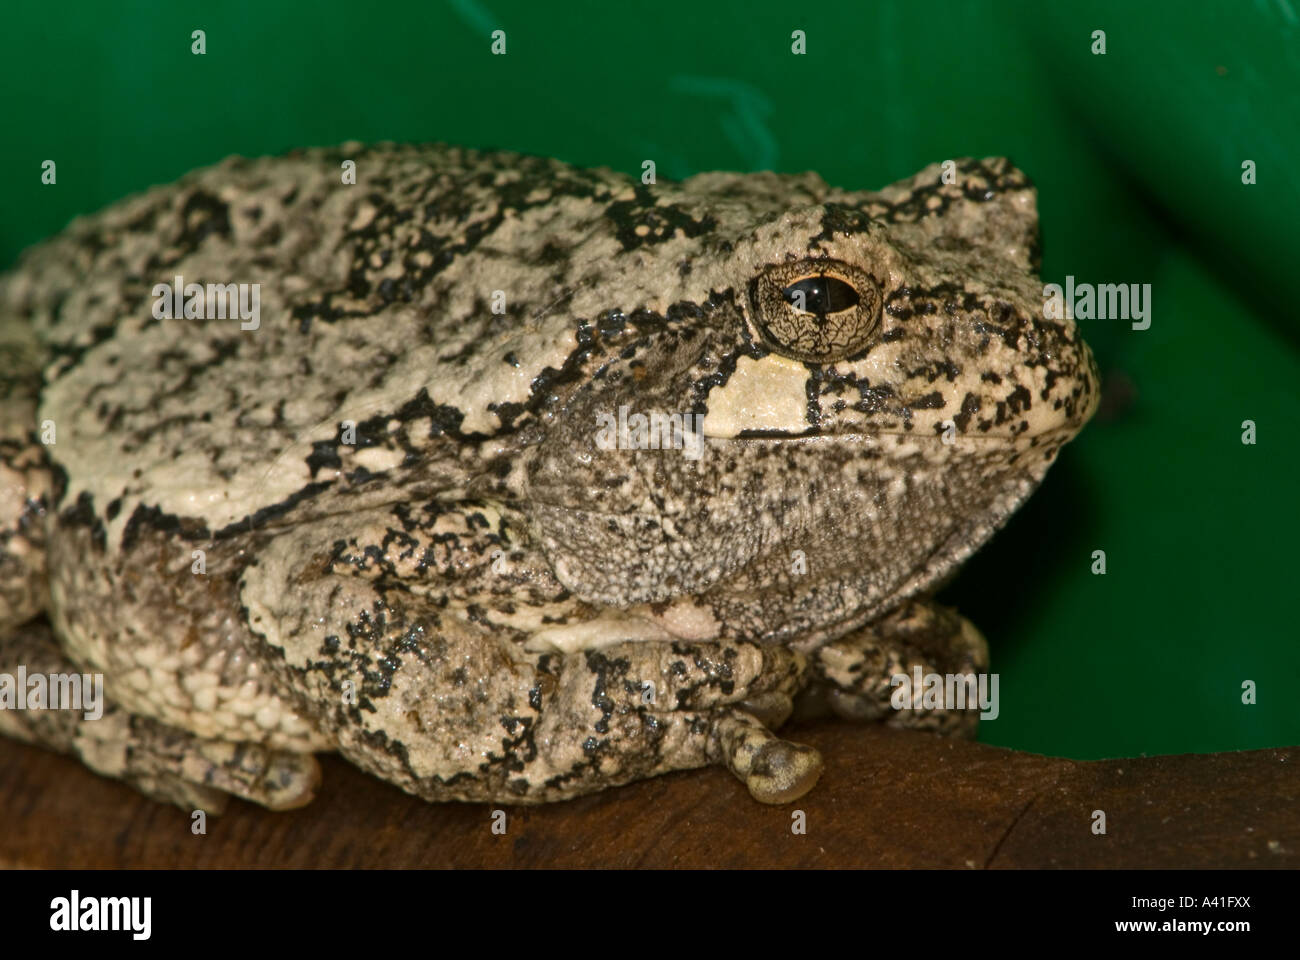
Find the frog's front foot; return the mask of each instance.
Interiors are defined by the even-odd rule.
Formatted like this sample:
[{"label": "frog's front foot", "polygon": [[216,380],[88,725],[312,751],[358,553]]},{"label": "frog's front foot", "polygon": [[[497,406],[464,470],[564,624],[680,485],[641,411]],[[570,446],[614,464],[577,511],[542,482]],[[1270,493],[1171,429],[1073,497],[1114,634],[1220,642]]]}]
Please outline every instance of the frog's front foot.
[{"label": "frog's front foot", "polygon": [[907,602],[883,618],[819,648],[810,658],[812,682],[799,706],[802,717],[825,707],[841,718],[864,721],[882,721],[891,726],[926,730],[937,733],[973,738],[978,731],[980,706],[973,693],[964,704],[930,703],[914,683],[918,669],[922,677],[942,676],[948,688],[947,678],[976,675],[988,669],[988,645],[976,627],[954,610],[924,598]]},{"label": "frog's front foot", "polygon": [[822,756],[813,748],[779,739],[755,717],[740,710],[732,710],[720,716],[714,724],[717,757],[744,783],[753,797],[763,803],[780,804],[791,802],[805,795],[816,783],[823,769]]},{"label": "frog's front foot", "polygon": [[814,787],[824,766],[820,755],[814,748],[780,739],[768,729],[781,726],[792,713],[792,697],[804,684],[808,668],[806,657],[785,647],[740,641],[680,643],[650,641],[623,643],[558,659],[542,658],[541,671],[558,679],[538,719],[536,740],[547,744],[548,757],[540,758],[543,769],[559,767],[566,771],[561,777],[530,786],[526,799],[556,799],[647,776],[712,764],[725,765],[761,803],[778,804],[794,801]]}]

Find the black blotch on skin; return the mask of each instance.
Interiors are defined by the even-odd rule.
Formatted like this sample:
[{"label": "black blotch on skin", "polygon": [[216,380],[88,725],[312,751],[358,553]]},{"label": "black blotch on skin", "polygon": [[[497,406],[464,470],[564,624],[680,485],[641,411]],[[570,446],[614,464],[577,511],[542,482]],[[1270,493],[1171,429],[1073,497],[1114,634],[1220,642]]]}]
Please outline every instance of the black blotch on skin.
[{"label": "black blotch on skin", "polygon": [[156,506],[138,505],[125,526],[122,539],[122,551],[127,553],[146,529],[157,531],[189,540],[206,539],[210,536],[206,525],[197,520],[166,513]]},{"label": "black blotch on skin", "polygon": [[213,194],[201,189],[190,194],[180,212],[180,218],[184,226],[178,241],[191,250],[196,249],[207,237],[214,234],[225,237],[230,235],[229,211],[228,205]]},{"label": "black blotch on skin", "polygon": [[313,444],[313,452],[305,459],[311,475],[313,479],[319,471],[326,468],[337,469],[341,468],[342,462],[337,452],[337,441],[318,441]]},{"label": "black blotch on skin", "polygon": [[920,409],[942,409],[945,405],[942,394],[936,391],[909,402],[908,407],[913,410]]},{"label": "black blotch on skin", "polygon": [[960,412],[953,416],[953,421],[962,432],[966,432],[970,421],[973,415],[980,410],[981,402],[977,395],[968,393],[963,400]]},{"label": "black blotch on skin", "polygon": [[89,527],[91,531],[92,541],[99,549],[103,549],[106,543],[105,529],[94,508],[93,496],[87,492],[83,492],[72,506],[64,510],[60,515],[60,523],[67,526],[80,526]]},{"label": "black blotch on skin", "polygon": [[[664,242],[673,238],[678,229],[686,236],[692,238],[704,235],[716,229],[717,221],[708,214],[697,220],[678,204],[659,205],[649,187],[643,184],[635,187],[634,199],[613,202],[605,209],[605,216],[614,224],[616,236],[625,251]],[[637,227],[647,227],[644,235],[638,234]]]}]

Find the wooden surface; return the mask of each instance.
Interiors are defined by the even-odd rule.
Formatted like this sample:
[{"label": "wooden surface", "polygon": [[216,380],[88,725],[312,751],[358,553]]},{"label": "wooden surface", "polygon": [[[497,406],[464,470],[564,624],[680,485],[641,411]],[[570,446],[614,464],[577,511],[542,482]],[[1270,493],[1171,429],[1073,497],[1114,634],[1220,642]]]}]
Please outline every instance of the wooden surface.
[{"label": "wooden surface", "polygon": [[[323,757],[324,786],[311,807],[277,814],[238,801],[209,822],[206,836],[194,836],[186,813],[143,798],[125,786],[96,776],[66,757],[0,740],[0,865],[11,867],[947,867],[1300,867],[1300,748],[1078,763],[876,727],[829,724],[801,730],[793,738],[819,747],[829,763],[821,781],[811,794],[789,807],[764,807],[751,800],[739,782],[720,768],[680,773],[566,803],[539,807],[507,807],[506,835],[491,833],[491,808],[479,805],[426,805],[332,757]],[[1092,834],[1093,810],[1106,811],[1106,836]],[[807,834],[792,834],[793,810],[806,814]]]}]

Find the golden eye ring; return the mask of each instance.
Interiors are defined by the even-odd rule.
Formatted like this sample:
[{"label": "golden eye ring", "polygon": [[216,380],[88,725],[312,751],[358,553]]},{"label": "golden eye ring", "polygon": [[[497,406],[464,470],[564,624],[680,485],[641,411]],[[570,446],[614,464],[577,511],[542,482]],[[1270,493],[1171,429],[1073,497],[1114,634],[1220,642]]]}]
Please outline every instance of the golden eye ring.
[{"label": "golden eye ring", "polygon": [[859,353],[869,345],[879,325],[881,305],[881,291],[874,279],[864,271],[842,261],[827,259],[806,259],[798,262],[770,266],[750,280],[749,299],[754,325],[761,339],[776,353],[798,360],[814,363],[830,363]]}]

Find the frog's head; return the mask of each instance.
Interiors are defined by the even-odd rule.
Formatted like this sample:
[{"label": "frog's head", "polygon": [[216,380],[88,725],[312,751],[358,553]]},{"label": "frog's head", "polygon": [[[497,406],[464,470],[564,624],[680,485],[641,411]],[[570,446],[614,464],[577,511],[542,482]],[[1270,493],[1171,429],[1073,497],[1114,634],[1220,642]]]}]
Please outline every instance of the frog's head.
[{"label": "frog's head", "polygon": [[[1033,186],[1005,160],[959,161],[954,183],[945,184],[938,165],[879,193],[826,193],[814,202],[772,209],[698,247],[685,288],[696,292],[659,310],[628,311],[593,377],[569,398],[530,469],[536,522],[560,578],[579,595],[602,602],[625,603],[736,589],[787,592],[793,605],[810,589],[853,590],[859,609],[875,609],[934,582],[987,538],[1037,485],[1058,451],[1090,418],[1098,399],[1096,364],[1071,319],[1048,319],[1036,270],[1037,218]],[[663,425],[675,414],[703,437],[664,450]],[[726,205],[712,209],[721,226],[730,223]]]}]

